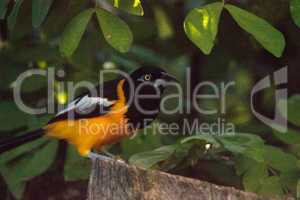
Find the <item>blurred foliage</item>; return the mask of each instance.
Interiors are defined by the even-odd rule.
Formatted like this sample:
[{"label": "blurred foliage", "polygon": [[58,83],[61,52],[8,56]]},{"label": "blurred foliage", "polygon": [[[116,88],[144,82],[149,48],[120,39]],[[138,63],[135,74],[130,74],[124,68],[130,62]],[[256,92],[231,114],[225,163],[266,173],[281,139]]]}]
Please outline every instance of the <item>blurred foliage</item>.
[{"label": "blurred foliage", "polygon": [[129,13],[134,15],[143,16],[144,14],[144,12],[141,1],[139,0],[109,0],[110,3],[115,7],[125,11]]},{"label": "blurred foliage", "polygon": [[49,10],[53,2],[53,0],[48,0],[44,1],[40,0],[33,0],[32,3],[32,23],[33,27],[38,28],[43,22],[48,13]]},{"label": "blurred foliage", "polygon": [[298,0],[291,0],[290,7],[291,14],[295,23],[299,28],[300,26],[300,1]]},{"label": "blurred foliage", "polygon": [[41,174],[50,167],[55,158],[57,146],[57,141],[44,141],[48,139],[40,139],[40,140],[21,146],[17,148],[11,152],[4,153],[1,157],[0,164],[1,162],[1,167],[0,171],[6,181],[10,190],[14,194],[16,198],[21,198],[24,190],[26,182],[32,178]]},{"label": "blurred foliage", "polygon": [[[225,114],[219,112],[214,115],[205,116],[193,112],[189,114],[162,115],[153,123],[170,122],[183,123],[183,119],[198,119],[202,122],[215,122],[220,116],[237,126],[235,135],[220,136],[208,135],[196,132],[192,136],[180,135],[161,135],[155,126],[140,132],[135,136],[109,148],[110,151],[120,155],[131,163],[147,168],[153,168],[234,187],[270,196],[292,195],[300,197],[300,131],[299,65],[300,0],[282,0],[275,4],[272,0],[217,1],[213,0],[171,0],[155,1],[127,0],[87,1],[65,0],[34,0],[30,1],[18,0],[0,0],[0,139],[27,132],[45,125],[52,115],[31,115],[21,112],[13,100],[13,90],[17,78],[24,72],[28,77],[21,89],[24,102],[28,105],[38,108],[47,106],[48,101],[54,102],[58,107],[62,107],[70,100],[67,94],[66,82],[71,81],[75,83],[83,80],[98,83],[98,71],[104,69],[118,69],[129,72],[143,65],[159,66],[176,75],[184,86],[207,80],[218,83],[234,81],[236,85],[227,91]],[[73,183],[79,180],[87,180],[91,163],[85,158],[80,158],[72,146],[42,138],[0,156],[0,171],[2,178],[0,192],[8,190],[12,193],[4,199],[32,199],[36,197],[28,192],[35,178],[54,171],[61,175],[61,179]],[[254,83],[285,65],[289,65],[289,80],[293,83],[288,85],[290,98],[286,102],[280,101],[277,106],[283,116],[289,120],[288,133],[282,134],[265,126],[253,118],[250,109],[249,94]],[[274,108],[273,96],[276,88],[273,86],[260,96],[256,105],[266,116],[272,116]],[[55,68],[56,76],[60,70],[64,70],[66,76],[57,76],[55,81],[49,86],[44,76],[26,74],[28,69],[49,69]],[[201,108],[220,110],[220,102],[212,100],[204,100],[199,103]],[[47,89],[53,86],[54,99],[47,98]],[[172,99],[167,101],[169,107],[176,107],[178,102]],[[184,90],[184,109],[187,109],[188,96]],[[47,187],[58,188],[64,186],[50,182]],[[192,71],[191,77],[186,81],[187,69]],[[202,92],[209,95],[212,91],[205,87]],[[288,105],[287,116],[284,108],[285,102]],[[46,189],[42,185],[34,191]],[[86,196],[79,193],[80,199]],[[112,79],[113,75],[104,78]]]}]

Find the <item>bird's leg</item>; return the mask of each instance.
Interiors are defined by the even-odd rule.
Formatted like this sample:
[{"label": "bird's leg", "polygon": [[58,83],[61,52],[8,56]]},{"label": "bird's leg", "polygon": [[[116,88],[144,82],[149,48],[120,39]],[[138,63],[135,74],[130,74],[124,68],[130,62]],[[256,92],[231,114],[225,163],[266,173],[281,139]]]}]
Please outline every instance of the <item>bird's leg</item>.
[{"label": "bird's leg", "polygon": [[95,152],[90,152],[87,157],[93,160],[95,159],[104,160],[106,161],[113,160],[113,158],[101,155],[102,154],[93,153]]},{"label": "bird's leg", "polygon": [[102,153],[108,157],[113,159],[119,162],[121,162],[125,163],[125,161],[121,158],[120,157],[115,155],[111,153],[106,150],[101,150]]},{"label": "bird's leg", "polygon": [[114,155],[106,151],[105,152],[101,151],[106,155],[97,154],[99,153],[90,152],[88,155],[89,158],[93,160],[94,159],[98,159],[108,161],[114,160],[121,163],[125,163],[126,162],[118,158]]}]

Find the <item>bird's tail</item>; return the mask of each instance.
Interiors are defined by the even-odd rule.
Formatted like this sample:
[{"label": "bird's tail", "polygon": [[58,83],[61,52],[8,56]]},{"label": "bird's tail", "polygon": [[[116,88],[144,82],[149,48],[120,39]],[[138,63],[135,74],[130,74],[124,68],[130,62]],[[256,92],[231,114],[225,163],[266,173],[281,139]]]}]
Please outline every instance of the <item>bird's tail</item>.
[{"label": "bird's tail", "polygon": [[38,129],[30,132],[28,132],[22,135],[10,138],[3,141],[0,141],[0,154],[10,150],[28,142],[35,140],[39,138],[43,135],[44,130],[42,129]]}]

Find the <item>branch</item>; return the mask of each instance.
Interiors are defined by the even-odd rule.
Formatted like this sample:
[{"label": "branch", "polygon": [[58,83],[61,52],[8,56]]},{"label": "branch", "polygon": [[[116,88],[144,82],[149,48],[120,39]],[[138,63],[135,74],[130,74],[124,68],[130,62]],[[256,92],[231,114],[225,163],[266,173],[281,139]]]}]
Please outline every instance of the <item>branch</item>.
[{"label": "branch", "polygon": [[[276,198],[261,197],[255,194],[237,190],[231,187],[225,187],[212,184],[207,182],[169,174],[162,172],[150,170],[146,170],[115,161],[110,161],[94,160],[93,163],[92,173],[91,173],[88,191],[88,200],[158,200],[179,200],[183,199],[188,200],[196,200],[194,199],[205,200],[209,199],[216,200],[231,199],[238,200],[236,199],[251,200],[275,200]],[[292,198],[284,198],[287,200],[292,200]]]}]

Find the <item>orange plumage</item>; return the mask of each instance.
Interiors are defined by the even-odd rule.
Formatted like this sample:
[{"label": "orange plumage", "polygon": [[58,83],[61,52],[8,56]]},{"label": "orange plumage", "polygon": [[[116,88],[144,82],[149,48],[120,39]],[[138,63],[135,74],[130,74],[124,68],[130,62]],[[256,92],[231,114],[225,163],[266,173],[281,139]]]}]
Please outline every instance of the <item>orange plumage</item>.
[{"label": "orange plumage", "polygon": [[70,120],[66,120],[60,121],[50,124],[45,127],[45,132],[47,136],[60,139],[65,139],[76,147],[79,153],[83,156],[87,156],[90,152],[92,148],[101,149],[105,145],[111,144],[116,142],[129,135],[130,133],[127,124],[128,120],[124,115],[127,111],[126,101],[123,89],[124,80],[122,80],[118,83],[117,90],[117,94],[118,98],[112,107],[110,112],[102,116],[97,117],[88,119]]},{"label": "orange plumage", "polygon": [[[130,74],[130,78],[122,79],[118,78],[104,83],[95,87],[93,91],[100,91],[103,93],[84,93],[71,102],[67,107],[59,112],[45,126],[16,137],[10,138],[0,142],[0,153],[8,151],[21,145],[32,141],[44,136],[53,138],[66,140],[77,148],[78,152],[83,156],[87,156],[91,158],[97,156],[90,151],[95,148],[100,150],[105,145],[111,144],[119,141],[125,137],[133,134],[136,129],[141,129],[148,125],[157,117],[163,92],[166,87],[168,82],[176,82],[176,78],[158,67],[141,67]],[[130,102],[131,98],[134,99],[134,103]],[[138,101],[138,105],[134,104]]]}]

